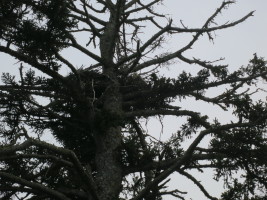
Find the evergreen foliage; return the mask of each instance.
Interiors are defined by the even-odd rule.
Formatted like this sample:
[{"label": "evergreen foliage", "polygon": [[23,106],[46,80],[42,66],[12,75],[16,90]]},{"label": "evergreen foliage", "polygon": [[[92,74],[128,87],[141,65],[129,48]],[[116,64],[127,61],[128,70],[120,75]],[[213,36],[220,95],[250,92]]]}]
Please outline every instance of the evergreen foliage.
[{"label": "evergreen foliage", "polygon": [[[168,189],[169,176],[175,172],[191,180],[203,193],[209,199],[262,200],[267,198],[267,142],[266,138],[267,108],[266,101],[253,101],[253,93],[247,88],[256,88],[260,80],[267,80],[267,72],[266,61],[255,54],[246,67],[230,72],[227,67],[184,55],[202,35],[207,34],[212,41],[214,31],[235,26],[249,18],[251,13],[236,21],[214,26],[216,16],[229,6],[234,1],[224,1],[221,5],[200,28],[190,28],[174,26],[170,20],[163,24],[165,17],[157,12],[156,7],[162,0],[145,1],[137,0],[97,0],[93,1],[79,0],[2,0],[0,4],[0,52],[14,57],[18,62],[19,75],[15,76],[8,73],[3,73],[0,88],[0,117],[1,121],[0,138],[0,199],[61,199],[114,200],[118,199],[147,200],[161,200],[166,194],[178,199],[186,199],[186,192]],[[188,119],[168,140],[157,141],[152,134],[143,130],[141,120],[159,116],[170,116]],[[233,112],[233,121],[227,125],[189,108],[179,107],[181,100],[190,98],[205,102],[213,106],[219,106],[223,112]],[[195,169],[201,171],[208,168],[215,170],[214,179],[225,181],[226,191],[218,198],[212,197],[209,192],[209,187],[204,185],[189,173]],[[181,65],[169,62],[176,59],[202,68],[195,75],[183,70],[176,78],[170,78],[160,74],[159,68],[168,65]],[[193,35],[187,45],[171,53],[159,51],[165,37],[181,33]],[[91,59],[90,67],[76,67],[66,55],[64,58],[64,50],[71,48]],[[145,24],[149,24],[159,29],[147,40],[143,40],[139,34]],[[212,97],[207,94],[209,89],[222,86],[226,88],[221,94]],[[55,145],[40,139],[50,132],[59,145]],[[210,138],[209,144],[205,147],[199,145],[204,138]],[[233,175],[235,172],[242,173],[242,179],[236,179]],[[191,141],[190,147],[184,148],[183,143]],[[61,72],[67,69],[71,72],[67,76]],[[94,53],[93,48],[97,49],[100,53]],[[258,88],[256,92],[262,91]]]}]

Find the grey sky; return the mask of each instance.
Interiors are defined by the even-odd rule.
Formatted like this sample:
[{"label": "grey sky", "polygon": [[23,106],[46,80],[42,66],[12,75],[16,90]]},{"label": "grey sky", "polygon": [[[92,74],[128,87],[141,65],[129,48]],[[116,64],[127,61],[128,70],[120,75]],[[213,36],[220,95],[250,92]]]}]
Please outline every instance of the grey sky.
[{"label": "grey sky", "polygon": [[[217,32],[217,36],[215,39],[215,44],[209,43],[207,42],[207,38],[199,42],[198,48],[194,49],[198,57],[211,58],[225,57],[227,63],[234,65],[239,65],[246,64],[248,60],[252,57],[252,54],[256,52],[261,56],[265,56],[267,52],[267,11],[266,13],[267,5],[267,1],[263,0],[240,0],[235,4],[230,6],[228,10],[226,10],[217,18],[219,22],[225,22],[234,20],[242,17],[251,11],[255,10],[254,16],[243,23],[233,28]],[[182,19],[185,25],[196,27],[202,25],[207,18],[219,6],[222,1],[214,0],[189,0],[185,1],[179,0],[170,0],[165,4],[172,14],[173,18],[178,20]]]},{"label": "grey sky", "polygon": [[[221,31],[217,31],[214,43],[210,42],[206,36],[202,37],[191,51],[185,55],[192,56],[206,60],[215,60],[222,57],[226,58],[224,62],[229,64],[230,69],[236,69],[242,65],[246,65],[253,55],[255,53],[267,59],[267,0],[239,0],[227,10],[226,10],[219,16],[217,21],[222,23],[239,19],[251,11],[255,10],[254,16],[236,27]],[[185,25],[192,28],[199,28],[205,21],[215,10],[223,2],[219,0],[166,0],[162,7],[162,12],[166,13],[170,13],[170,17],[173,18],[173,23],[180,26],[180,20],[182,20]],[[187,190],[189,193],[188,197],[197,200],[207,200],[195,186],[179,176],[175,178],[171,183],[172,189]],[[210,175],[210,171],[204,172],[206,173],[197,175],[204,185],[205,185],[207,190],[211,192],[212,195],[218,195],[221,190],[222,185],[211,181],[213,178],[206,178]],[[6,72],[17,73],[17,68],[13,65],[16,61],[9,57],[1,53],[0,56],[1,63],[0,72]],[[164,129],[164,137],[175,131],[177,127],[177,119],[168,119],[168,122]],[[185,41],[187,37],[182,37],[175,40],[170,40],[169,47],[170,51],[178,45],[182,45]],[[82,62],[86,62],[83,57],[82,59],[77,55],[67,52],[67,55],[79,66]],[[170,71],[166,71],[166,74],[170,75],[177,74],[182,70],[178,66],[179,62],[176,66],[170,67]],[[158,122],[153,122],[153,127],[152,131],[159,130],[161,128]],[[199,107],[196,103],[194,109],[207,110],[205,107]],[[213,110],[209,112],[211,116],[216,115],[217,110]],[[164,200],[174,200],[174,197],[165,197]],[[229,115],[221,115],[226,118]]]},{"label": "grey sky", "polygon": [[[207,37],[203,36],[191,50],[185,55],[211,61],[223,57],[226,59],[221,63],[229,64],[229,69],[234,70],[243,65],[247,65],[255,52],[262,57],[267,57],[267,1],[263,0],[239,0],[237,3],[232,5],[220,15],[216,18],[218,23],[230,22],[241,18],[250,12],[255,10],[254,17],[249,18],[248,20],[232,28],[216,32],[216,36],[213,43],[209,41]],[[163,7],[164,11],[169,13],[175,24],[180,25],[180,20],[182,20],[184,25],[190,28],[196,28],[201,27],[207,19],[220,5],[222,1],[216,0],[168,0]],[[178,189],[188,191],[188,199],[199,200],[205,200],[207,199],[194,184],[180,176],[174,176],[170,186],[174,189]],[[206,113],[211,119],[217,116],[223,121],[229,121],[231,118],[231,112],[223,113],[219,108],[213,107],[209,107],[200,103],[196,103],[193,99],[182,103],[185,107]],[[206,169],[204,173],[194,172],[205,187],[212,195],[219,197],[224,185],[213,181],[212,176],[212,171]],[[164,128],[164,132],[161,138],[167,137],[176,130],[181,122],[176,118],[168,118],[163,121],[167,123]],[[171,76],[175,76],[184,68],[183,63],[176,63],[166,74]],[[187,37],[183,37],[170,41],[170,49],[175,48],[179,45],[185,43]],[[149,127],[154,132],[160,132],[162,126],[156,120],[152,120]],[[174,200],[175,198],[166,196],[163,200]],[[214,89],[210,94],[218,92]],[[267,85],[263,84],[262,87],[266,87]],[[192,71],[195,66],[191,66]]]}]

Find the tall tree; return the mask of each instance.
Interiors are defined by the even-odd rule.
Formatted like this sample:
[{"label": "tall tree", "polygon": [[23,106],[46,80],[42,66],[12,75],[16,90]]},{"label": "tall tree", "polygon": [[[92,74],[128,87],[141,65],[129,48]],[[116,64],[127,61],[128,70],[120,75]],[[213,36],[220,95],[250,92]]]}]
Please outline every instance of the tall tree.
[{"label": "tall tree", "polygon": [[[184,55],[202,35],[207,35],[212,40],[215,31],[235,26],[252,16],[252,12],[238,20],[220,25],[215,23],[215,18],[234,1],[225,0],[200,28],[189,28],[184,25],[175,26],[172,20],[158,13],[156,8],[163,0],[2,0],[0,4],[0,51],[13,57],[18,61],[20,75],[14,76],[8,73],[3,73],[0,89],[1,142],[0,151],[0,190],[2,199],[61,199],[114,200],[118,199],[147,200],[160,200],[165,195],[171,195],[179,199],[184,199],[184,191],[168,189],[167,185],[173,172],[184,176],[196,184],[206,197],[213,200],[218,199],[210,195],[208,186],[203,185],[190,173],[192,169],[202,170],[208,168],[215,169],[215,178],[224,180],[228,189],[220,198],[225,200],[234,199],[264,199],[266,195],[261,197],[254,192],[260,190],[266,192],[267,184],[266,169],[267,159],[266,126],[267,113],[266,102],[252,100],[252,92],[246,89],[253,86],[261,79],[266,80],[267,70],[265,61],[255,55],[248,65],[230,73],[226,66]],[[172,137],[164,141],[155,140],[152,134],[144,131],[140,120],[158,116],[163,117],[168,115],[186,119],[186,121]],[[179,100],[193,98],[197,101],[202,101],[219,107],[224,111],[232,111],[234,120],[226,124],[190,109],[179,107]],[[195,76],[185,71],[181,71],[177,78],[169,78],[160,74],[158,69],[172,64],[177,65],[173,60],[195,65],[201,68]],[[170,53],[159,48],[164,44],[164,37],[171,37],[179,34],[188,34],[193,37],[186,45]],[[77,67],[70,57],[65,56],[64,49],[69,49],[90,59],[82,66]],[[226,89],[216,96],[206,95],[207,90],[224,85]],[[57,145],[41,140],[42,136],[50,132],[57,141]],[[158,30],[151,34],[146,32],[146,37],[140,36],[145,25],[153,26]],[[243,175],[242,181],[233,178],[232,173],[240,170]],[[209,138],[209,144],[205,147],[199,145],[204,138]],[[184,148],[183,142],[192,141],[188,148]],[[67,75],[63,75],[67,68],[71,72]]]}]

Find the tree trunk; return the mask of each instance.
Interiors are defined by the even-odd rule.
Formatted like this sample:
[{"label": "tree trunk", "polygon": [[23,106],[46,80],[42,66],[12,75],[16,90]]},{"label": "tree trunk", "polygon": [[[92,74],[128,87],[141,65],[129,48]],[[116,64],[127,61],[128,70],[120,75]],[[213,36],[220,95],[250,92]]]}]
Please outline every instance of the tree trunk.
[{"label": "tree trunk", "polygon": [[122,143],[121,128],[119,123],[121,114],[121,97],[119,89],[119,84],[115,70],[116,67],[113,61],[116,43],[118,39],[120,10],[113,10],[110,14],[110,18],[100,39],[100,47],[101,57],[104,61],[103,70],[103,74],[109,78],[110,82],[108,87],[103,95],[103,105],[102,112],[103,110],[104,128],[95,136],[97,148],[95,159],[97,171],[96,180],[99,191],[99,196],[100,200],[114,200],[118,198],[122,185],[122,166],[120,160],[120,156],[119,149]]},{"label": "tree trunk", "polygon": [[[118,123],[121,111],[121,100],[119,92],[119,85],[115,77],[115,81],[113,78],[109,87],[106,91],[104,95],[104,102],[103,109],[106,114],[105,115],[104,120],[108,120],[102,124],[104,124],[103,131],[101,131],[95,136],[96,140],[97,148],[96,157],[95,159],[97,171],[96,179],[98,187],[101,200],[113,200],[117,199],[122,186],[121,187],[122,179],[122,169],[120,161],[119,147],[120,147],[122,141],[121,132],[121,128]],[[113,77],[112,67],[111,70],[107,70],[106,73],[109,77]]]},{"label": "tree trunk", "polygon": [[114,200],[118,198],[119,193],[121,189],[122,175],[121,165],[119,162],[119,157],[117,149],[120,145],[121,138],[121,134],[120,127],[112,127],[105,133],[99,137],[98,145],[98,152],[96,153],[97,177],[97,183],[99,192],[98,192],[100,200]]}]

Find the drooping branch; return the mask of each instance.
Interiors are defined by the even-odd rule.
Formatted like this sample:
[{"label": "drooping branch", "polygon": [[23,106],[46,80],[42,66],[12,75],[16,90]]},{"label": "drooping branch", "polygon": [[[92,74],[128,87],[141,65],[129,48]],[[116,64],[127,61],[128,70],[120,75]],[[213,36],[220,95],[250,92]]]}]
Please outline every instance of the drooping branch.
[{"label": "drooping branch", "polygon": [[61,61],[61,62],[65,64],[70,68],[72,72],[76,77],[79,83],[80,86],[81,84],[80,76],[76,69],[73,65],[74,64],[71,64],[68,60],[63,57],[57,52],[56,51],[55,55],[57,59]]},{"label": "drooping branch", "polygon": [[[81,180],[84,181],[88,191],[90,191],[91,195],[97,200],[98,198],[96,190],[96,186],[92,177],[92,174],[87,173],[84,169],[82,165],[77,157],[74,153],[73,151],[65,149],[66,148],[57,147],[51,144],[45,142],[30,138],[27,136],[27,140],[24,142],[20,144],[9,146],[1,147],[0,152],[0,158],[1,160],[2,155],[6,155],[15,153],[18,151],[23,151],[28,149],[29,147],[34,146],[44,148],[57,153],[58,154],[63,156],[67,156],[71,161],[71,163],[65,161],[52,156],[48,155],[48,158],[51,158],[61,162],[62,164],[66,164],[69,166],[73,166],[74,168],[80,176]],[[32,186],[33,189],[37,189],[46,190],[45,188],[39,188],[39,184],[41,187],[42,185],[38,183],[31,185],[29,181],[27,182],[26,182],[15,176],[7,174],[3,172],[3,174],[0,173],[0,177],[1,175],[7,178],[9,177],[11,180],[15,180],[19,183],[25,184],[28,186]],[[45,156],[39,155],[29,155],[29,157],[34,158],[45,158]],[[25,134],[27,134],[26,130],[24,129]],[[47,190],[51,190],[54,191],[51,189],[47,188]],[[60,195],[55,193],[55,195],[59,195],[60,198]],[[19,154],[17,157],[19,158]]]},{"label": "drooping branch", "polygon": [[134,111],[126,113],[125,112],[125,117],[130,118],[136,116],[141,117],[139,116],[146,117],[158,115],[162,115],[165,116],[169,115],[178,116],[189,116],[193,118],[199,119],[203,126],[208,128],[210,126],[209,123],[204,120],[203,121],[199,115],[200,113],[195,112],[186,110],[165,110],[161,109],[163,110],[152,110]]},{"label": "drooping branch", "polygon": [[[140,126],[134,119],[132,122],[132,124],[136,131],[140,140],[141,145],[145,155],[148,159],[149,156],[149,152],[148,145],[146,141],[146,139]],[[145,184],[147,185],[152,180],[153,176],[153,172],[151,171],[147,171],[143,172],[145,173]],[[151,160],[150,163],[152,160],[151,158]]]},{"label": "drooping branch", "polygon": [[49,188],[39,183],[34,182],[30,181],[28,181],[24,179],[8,173],[0,171],[0,177],[1,177],[8,180],[16,183],[21,184],[34,189],[33,191],[35,190],[40,191],[53,197],[58,199],[65,200],[72,200],[63,194],[57,191]]},{"label": "drooping branch", "polygon": [[179,172],[181,174],[185,176],[195,184],[196,184],[206,197],[212,200],[219,200],[216,198],[211,196],[200,182],[194,177],[188,173],[184,171],[180,170],[177,170],[177,172]]}]

